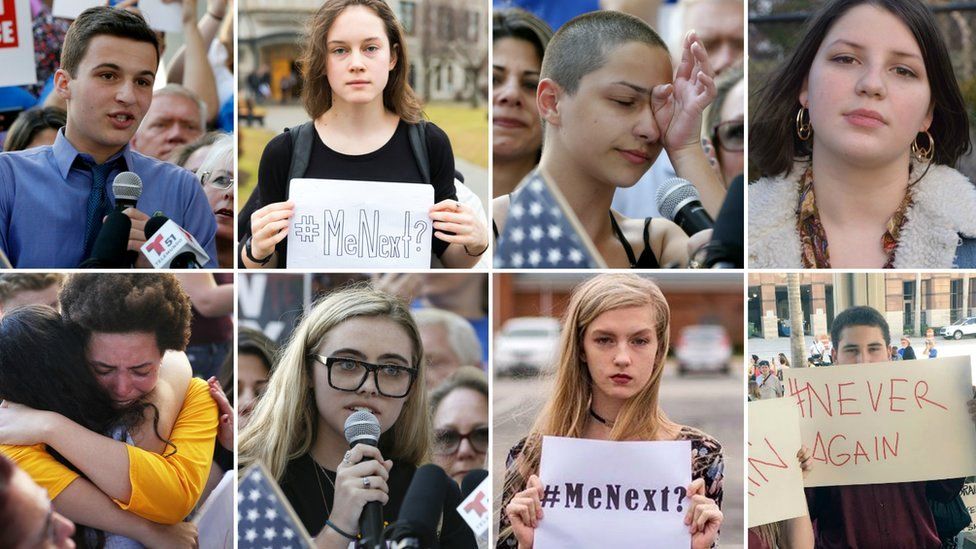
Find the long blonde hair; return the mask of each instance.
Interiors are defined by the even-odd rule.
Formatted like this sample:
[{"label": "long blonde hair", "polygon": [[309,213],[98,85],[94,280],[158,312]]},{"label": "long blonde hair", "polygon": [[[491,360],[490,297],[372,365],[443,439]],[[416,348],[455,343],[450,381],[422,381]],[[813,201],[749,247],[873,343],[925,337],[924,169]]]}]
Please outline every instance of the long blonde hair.
[{"label": "long blonde hair", "polygon": [[[575,288],[564,318],[552,394],[532,427],[519,456],[506,474],[505,494],[514,494],[523,489],[530,475],[538,473],[543,435],[581,438],[588,418],[592,394],[592,381],[587,367],[581,358],[583,336],[592,322],[604,312],[629,307],[650,306],[653,312],[657,345],[652,374],[646,386],[625,402],[611,429],[610,440],[653,440],[663,431],[675,427],[658,405],[658,394],[664,364],[669,346],[670,322],[670,309],[659,287],[649,279],[631,274],[604,274],[592,277]],[[511,533],[506,528],[500,535],[504,537]]]},{"label": "long blonde hair", "polygon": [[381,436],[379,446],[384,457],[418,465],[427,460],[431,434],[427,406],[423,362],[423,349],[418,329],[406,305],[396,297],[374,289],[365,284],[357,284],[331,293],[318,300],[306,314],[281,351],[264,395],[259,399],[246,426],[240,434],[239,448],[240,466],[244,468],[259,460],[263,462],[277,481],[281,479],[289,461],[308,453],[313,445],[319,419],[312,380],[311,363],[307,358],[308,353],[317,347],[328,332],[345,321],[355,317],[381,317],[391,319],[404,328],[413,343],[411,366],[418,369],[418,375],[394,426]]}]

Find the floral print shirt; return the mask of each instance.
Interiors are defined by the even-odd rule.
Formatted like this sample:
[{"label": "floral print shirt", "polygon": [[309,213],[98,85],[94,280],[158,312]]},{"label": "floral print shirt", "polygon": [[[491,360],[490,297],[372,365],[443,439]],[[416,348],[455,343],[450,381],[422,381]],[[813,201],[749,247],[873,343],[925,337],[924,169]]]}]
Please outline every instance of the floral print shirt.
[{"label": "floral print shirt", "polygon": [[[815,268],[822,269],[831,268],[827,238],[821,222],[815,200],[812,167],[808,167],[800,182],[801,189],[797,209],[797,226],[801,242],[801,254],[804,268]],[[906,212],[912,204],[912,186],[886,225],[886,229],[881,239],[881,245],[888,259],[882,268],[893,268],[895,253],[901,230],[906,220]]]}]

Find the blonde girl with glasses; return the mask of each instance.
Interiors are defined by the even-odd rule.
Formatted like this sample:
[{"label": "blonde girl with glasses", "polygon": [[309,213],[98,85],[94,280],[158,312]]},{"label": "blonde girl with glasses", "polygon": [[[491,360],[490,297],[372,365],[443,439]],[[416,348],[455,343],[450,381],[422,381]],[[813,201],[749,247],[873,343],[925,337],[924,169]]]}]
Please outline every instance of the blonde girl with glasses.
[{"label": "blonde girl with glasses", "polygon": [[[427,460],[430,434],[422,361],[423,349],[418,329],[405,304],[397,298],[362,284],[331,292],[312,305],[283,348],[267,387],[240,436],[240,466],[244,468],[259,461],[265,464],[318,546],[344,548],[357,537],[359,519],[366,502],[382,502],[385,522],[394,522],[416,467]],[[382,432],[377,448],[361,445],[350,450],[344,435],[344,422],[355,410],[366,408],[377,418]]]}]

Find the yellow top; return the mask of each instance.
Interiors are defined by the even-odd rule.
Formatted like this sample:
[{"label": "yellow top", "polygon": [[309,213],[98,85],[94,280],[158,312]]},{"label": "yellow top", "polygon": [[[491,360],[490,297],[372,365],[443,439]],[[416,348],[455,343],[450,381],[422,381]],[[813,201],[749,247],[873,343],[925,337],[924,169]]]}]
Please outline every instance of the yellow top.
[{"label": "yellow top", "polygon": [[[207,382],[195,377],[190,383],[181,409],[169,439],[176,448],[175,454],[165,456],[128,445],[129,473],[132,492],[128,503],[115,500],[119,507],[154,522],[172,524],[182,521],[192,510],[200,496],[209,474],[218,424],[217,406],[210,395]],[[46,452],[45,444],[30,446],[16,446],[0,445],[0,451],[12,459],[31,476],[33,480],[48,491],[49,498],[53,500],[80,475],[56,460]],[[172,452],[172,446],[167,446],[167,453]]]}]

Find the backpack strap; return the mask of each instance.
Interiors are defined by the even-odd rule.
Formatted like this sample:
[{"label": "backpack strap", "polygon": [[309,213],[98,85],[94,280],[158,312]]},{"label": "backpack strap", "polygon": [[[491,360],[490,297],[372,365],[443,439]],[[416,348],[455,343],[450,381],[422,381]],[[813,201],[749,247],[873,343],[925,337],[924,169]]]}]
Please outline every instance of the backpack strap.
[{"label": "backpack strap", "polygon": [[408,125],[408,139],[424,183],[429,185],[431,182],[430,165],[427,145],[426,130],[426,120],[421,119],[418,123]]},{"label": "backpack strap", "polygon": [[304,123],[285,130],[290,134],[292,142],[292,155],[289,170],[288,181],[286,182],[285,195],[284,199],[287,199],[290,186],[290,180],[303,177],[308,167],[312,146],[312,140],[315,134],[314,124],[312,120]]}]

